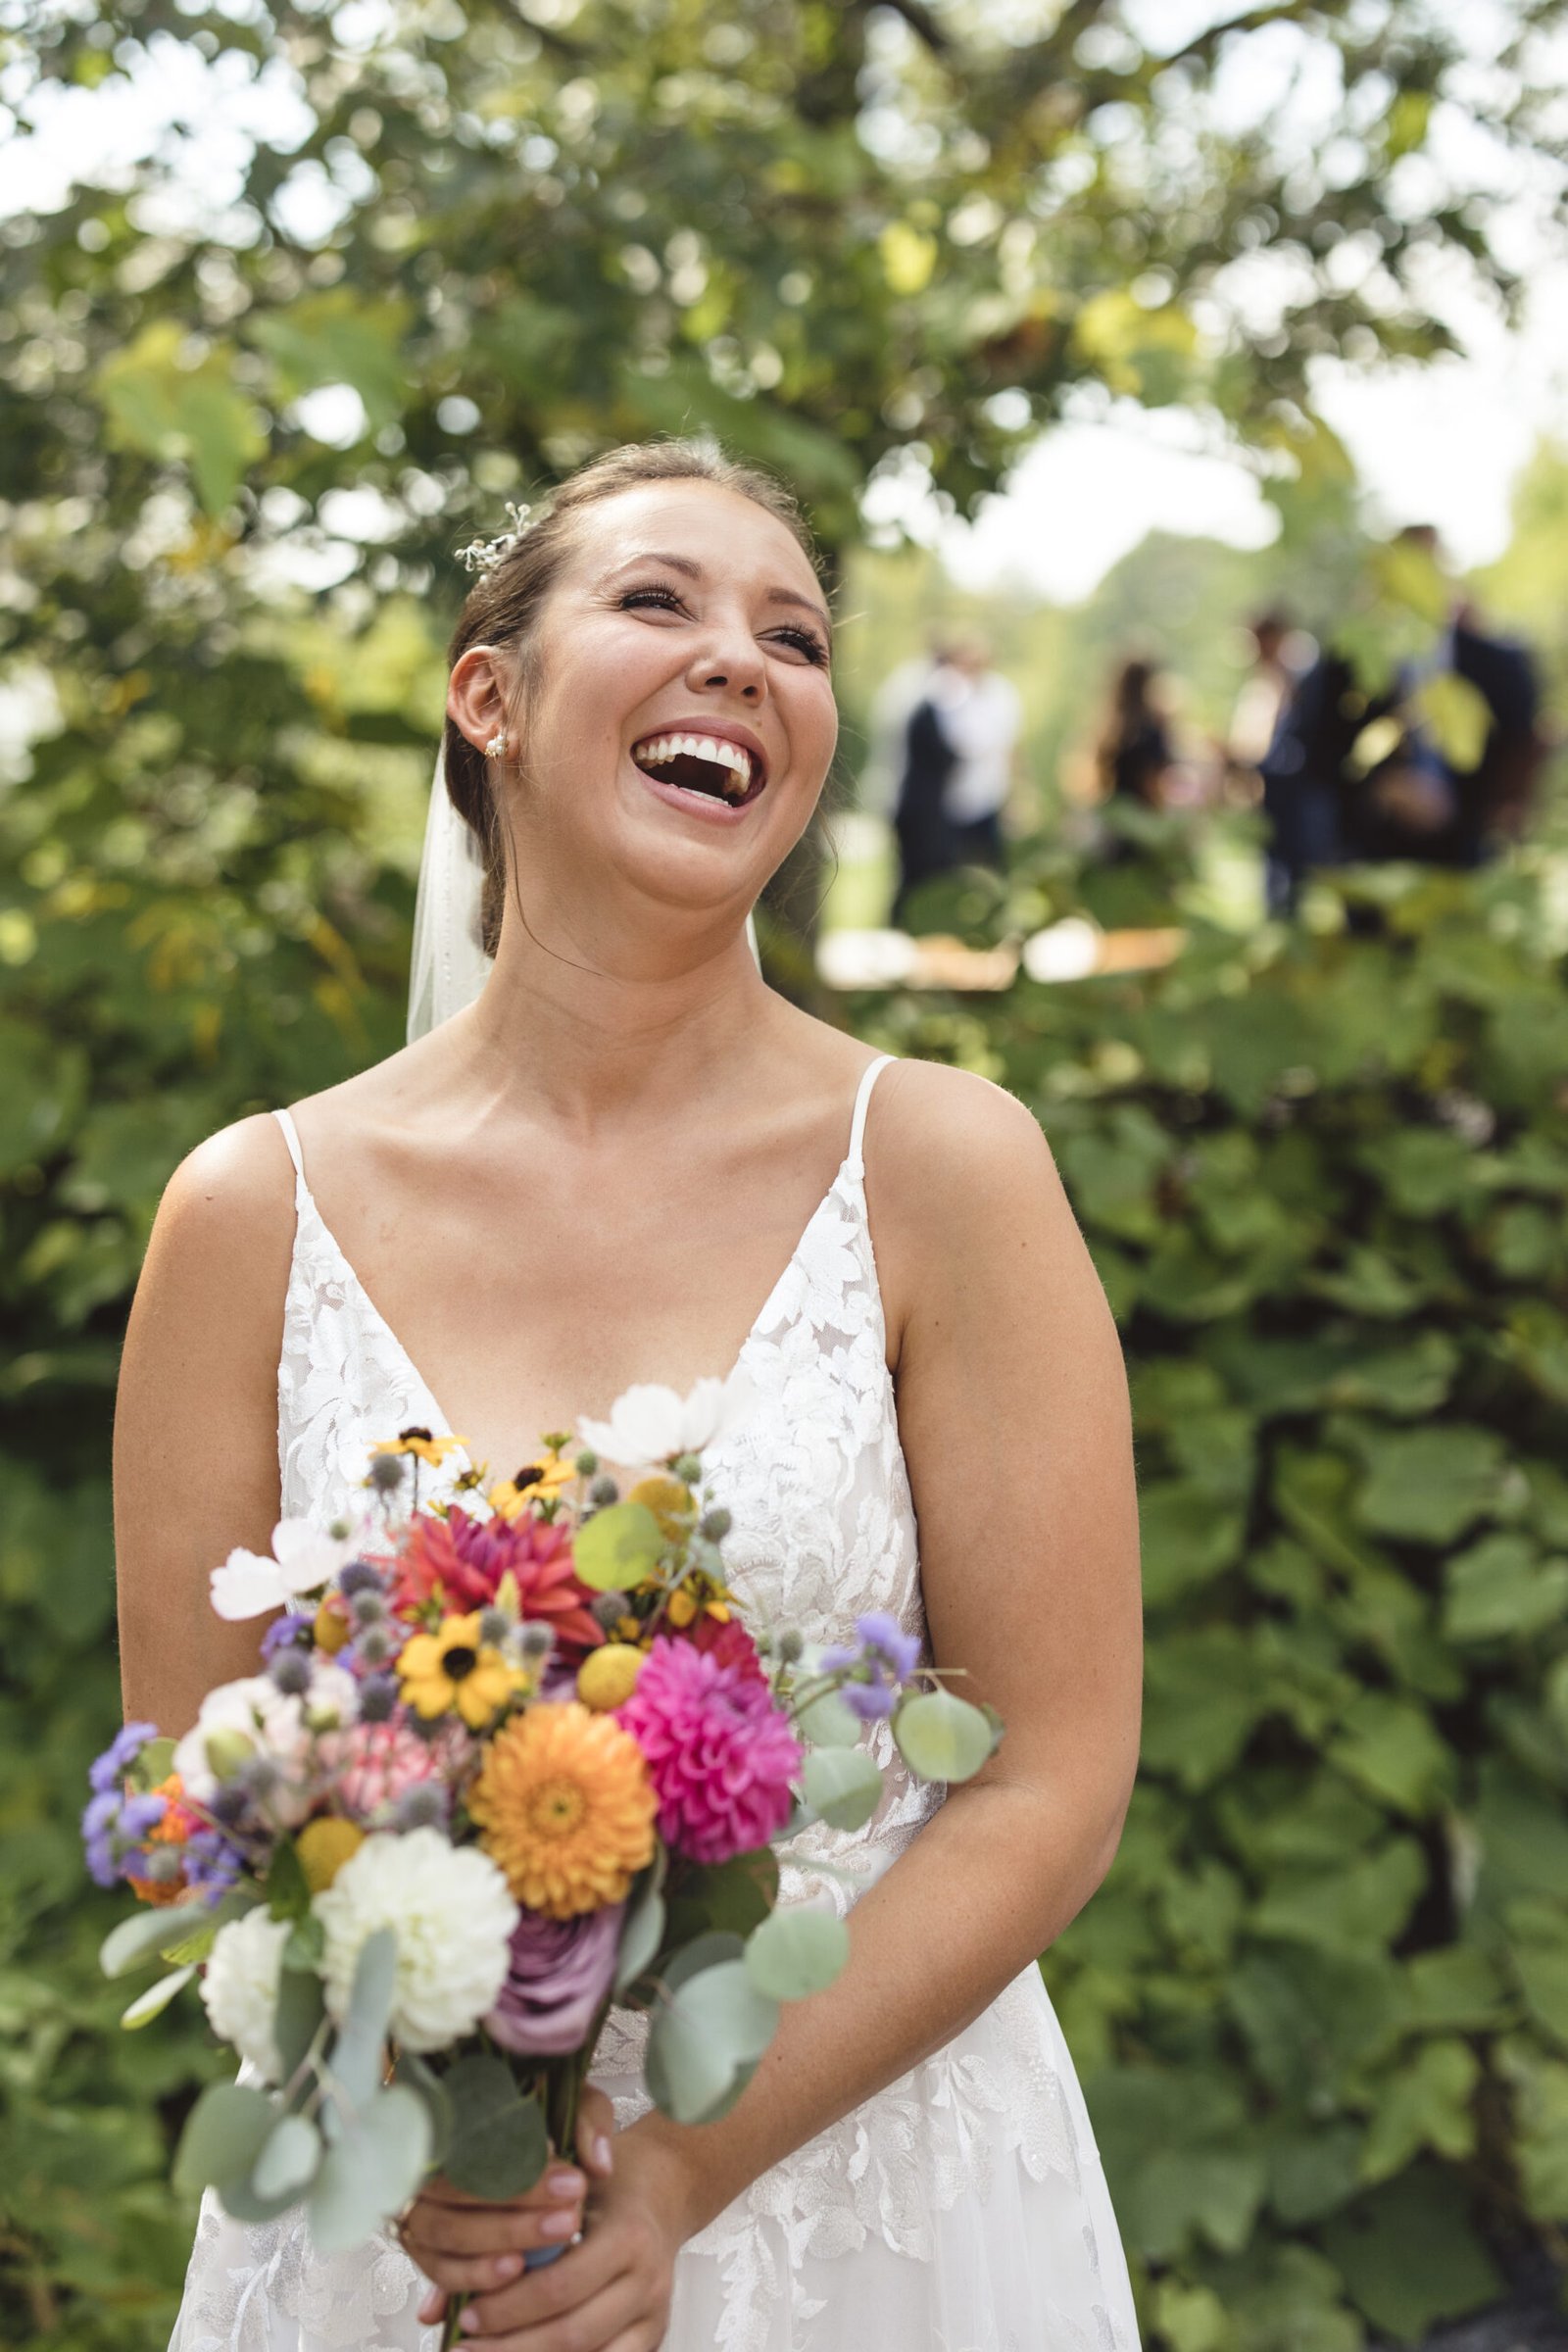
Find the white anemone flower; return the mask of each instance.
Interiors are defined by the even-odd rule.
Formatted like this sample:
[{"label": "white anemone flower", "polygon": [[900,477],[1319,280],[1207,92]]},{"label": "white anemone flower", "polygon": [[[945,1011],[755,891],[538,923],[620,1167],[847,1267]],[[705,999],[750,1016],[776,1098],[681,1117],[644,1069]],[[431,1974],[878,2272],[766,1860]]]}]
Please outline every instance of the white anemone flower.
[{"label": "white anemone flower", "polygon": [[293,1827],[312,1809],[311,1751],[315,1733],[349,1726],[358,1718],[358,1686],[352,1674],[332,1661],[317,1661],[305,1695],[284,1694],[267,1674],[220,1685],[204,1697],[197,1723],[175,1746],[173,1765],[192,1803],[207,1805],[221,1780],[229,1779],[252,1755],[275,1765],[278,1778],[266,1796],[264,1809],[282,1826]]},{"label": "white anemone flower", "polygon": [[612,1404],[608,1422],[581,1418],[577,1426],[583,1444],[608,1461],[625,1467],[642,1467],[670,1461],[683,1454],[700,1454],[733,1428],[751,1399],[751,1383],[738,1367],[727,1380],[701,1378],[683,1399],[674,1389],[658,1384],[634,1384]]},{"label": "white anemone flower", "polygon": [[303,1518],[285,1518],[273,1529],[271,1557],[237,1546],[210,1577],[212,1605],[219,1617],[238,1622],[291,1602],[302,1594],[324,1587],[355,1554],[354,1541],[330,1537]]},{"label": "white anemone flower", "polygon": [[283,2064],[274,2034],[283,1950],[292,1930],[292,1921],[272,1918],[263,1904],[219,1929],[201,1981],[200,1993],[215,2032],[274,2085],[282,2080]]},{"label": "white anemone flower", "polygon": [[358,1959],[368,1939],[381,1928],[393,1931],[397,1951],[390,2032],[405,2048],[416,2052],[440,2050],[471,2032],[495,2004],[510,1969],[512,1936],[520,1914],[496,1864],[475,1846],[455,1847],[433,1827],[401,1834],[375,1833],[367,1838],[313,1905],[326,1933],[321,1968],[327,2010],[339,2022],[347,2014]]}]

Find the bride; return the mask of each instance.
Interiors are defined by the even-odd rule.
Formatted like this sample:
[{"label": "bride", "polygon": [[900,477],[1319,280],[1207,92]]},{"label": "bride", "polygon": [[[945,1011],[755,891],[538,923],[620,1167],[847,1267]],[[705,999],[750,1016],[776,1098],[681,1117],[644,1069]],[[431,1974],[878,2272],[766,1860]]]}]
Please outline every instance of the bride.
[{"label": "bride", "polygon": [[[126,1712],[181,1730],[213,1683],[256,1671],[255,1629],[211,1614],[207,1574],[235,1543],[265,1548],[278,1514],[341,1510],[372,1442],[413,1422],[463,1437],[458,1463],[527,1461],[543,1433],[648,1378],[682,1387],[738,1363],[752,1402],[708,1464],[734,1516],[734,1581],[762,1615],[826,1640],[867,1608],[889,1609],[1006,1719],[998,1757],[952,1796],[891,1775],[881,1815],[860,1833],[808,1832],[784,1892],[854,1902],[851,1963],[831,1989],[790,2007],[765,2063],[727,2119],[684,2130],[646,2110],[633,2017],[613,2018],[577,2152],[515,2205],[473,2203],[432,2181],[389,2238],[325,2262],[296,2220],[245,2229],[206,2202],[173,2342],[176,2352],[431,2352],[446,2294],[469,2293],[465,2340],[492,2352],[1134,2352],[1127,2274],[1081,2095],[1035,1960],[1092,1894],[1114,1853],[1136,1760],[1139,1635],[1134,1487],[1123,1368],[1106,1305],[1034,1118],[977,1076],[878,1056],[769,992],[747,946],[748,911],[812,816],[836,745],[830,627],[806,526],[777,483],[699,443],[624,448],[591,464],[487,551],[458,624],[421,896],[425,968],[406,1052],[283,1112],[245,1119],[202,1145],[173,1176],[159,1215],[127,1335],[115,1442]],[[480,903],[477,940],[462,931],[466,872]],[[562,2260],[523,2271],[525,2251],[570,2241]]]}]

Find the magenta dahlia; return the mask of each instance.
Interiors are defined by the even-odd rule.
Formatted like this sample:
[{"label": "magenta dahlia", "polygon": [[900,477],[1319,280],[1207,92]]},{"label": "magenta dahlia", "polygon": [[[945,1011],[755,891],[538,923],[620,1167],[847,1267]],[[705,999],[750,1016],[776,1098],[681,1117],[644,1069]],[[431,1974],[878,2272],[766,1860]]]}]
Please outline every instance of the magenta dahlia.
[{"label": "magenta dahlia", "polygon": [[659,1831],[668,1846],[700,1863],[714,1864],[763,1844],[784,1825],[792,1806],[792,1785],[801,1770],[802,1750],[790,1724],[762,1683],[687,1642],[661,1637],[654,1641],[632,1695],[616,1713],[643,1751],[660,1803]]}]

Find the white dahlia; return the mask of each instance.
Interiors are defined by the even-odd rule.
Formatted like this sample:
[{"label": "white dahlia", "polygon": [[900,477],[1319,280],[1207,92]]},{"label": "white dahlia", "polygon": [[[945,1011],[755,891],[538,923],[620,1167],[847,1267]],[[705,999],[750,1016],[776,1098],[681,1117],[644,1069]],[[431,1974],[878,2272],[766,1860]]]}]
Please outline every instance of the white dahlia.
[{"label": "white dahlia", "polygon": [[261,2071],[268,2082],[278,2083],[284,2070],[274,2034],[283,1948],[291,1932],[291,1921],[273,1919],[263,1904],[221,1927],[217,1936],[200,1984],[201,1994],[215,2032]]},{"label": "white dahlia", "polygon": [[423,1827],[402,1835],[370,1834],[314,1904],[326,1932],[322,1972],[327,2009],[336,2020],[346,2015],[359,1954],[372,1933],[390,1928],[398,1945],[390,2033],[410,2051],[440,2050],[470,2032],[495,2003],[509,1970],[511,1936],[520,1915],[498,1867],[476,1847],[453,1847],[438,1830]]}]

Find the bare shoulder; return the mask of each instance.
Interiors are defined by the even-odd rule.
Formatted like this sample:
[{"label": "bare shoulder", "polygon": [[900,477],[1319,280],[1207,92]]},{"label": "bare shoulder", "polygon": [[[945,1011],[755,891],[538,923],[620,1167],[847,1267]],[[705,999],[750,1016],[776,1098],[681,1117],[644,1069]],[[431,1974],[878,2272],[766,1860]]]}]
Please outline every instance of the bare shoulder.
[{"label": "bare shoulder", "polygon": [[911,1231],[948,1231],[956,1222],[971,1227],[979,1213],[1072,1221],[1049,1145],[1034,1115],[1013,1096],[980,1075],[943,1065],[909,1060],[898,1062],[879,1078],[867,1126],[867,1154],[876,1206],[883,1216]]},{"label": "bare shoulder", "polygon": [[294,1236],[294,1174],[283,1136],[272,1117],[257,1114],[219,1131],[193,1150],[174,1171],[165,1190],[148,1247],[132,1318],[132,1344],[162,1336],[221,1329],[230,1345],[240,1350],[250,1343],[275,1357]]}]

